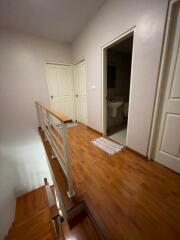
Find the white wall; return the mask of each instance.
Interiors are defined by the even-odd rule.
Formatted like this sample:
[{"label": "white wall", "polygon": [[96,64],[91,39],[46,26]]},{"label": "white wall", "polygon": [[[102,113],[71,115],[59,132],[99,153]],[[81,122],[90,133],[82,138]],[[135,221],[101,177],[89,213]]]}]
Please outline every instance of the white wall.
[{"label": "white wall", "polygon": [[63,44],[53,41],[46,40],[30,35],[26,35],[1,29],[0,32],[0,188],[1,192],[0,197],[0,240],[4,236],[13,220],[15,201],[16,196],[37,186],[42,185],[44,176],[50,180],[50,176],[46,161],[46,157],[44,151],[37,129],[37,122],[36,111],[34,101],[38,100],[48,104],[48,94],[47,85],[45,77],[44,65],[46,61],[51,61],[71,63],[71,46],[67,44]]},{"label": "white wall", "polygon": [[[73,57],[74,61],[84,56],[86,60],[87,82],[88,120],[88,125],[102,132],[102,94],[101,90],[102,84],[102,68],[101,47],[133,27],[136,26],[134,37],[134,45],[133,62],[130,107],[128,141],[128,146],[137,151],[145,155],[147,151],[148,141],[149,136],[155,91],[156,86],[162,41],[163,31],[168,0],[113,0],[109,0],[104,5],[78,38],[73,43]],[[96,89],[92,89],[92,85],[96,85]],[[96,106],[96,114],[94,115],[95,108]]]}]

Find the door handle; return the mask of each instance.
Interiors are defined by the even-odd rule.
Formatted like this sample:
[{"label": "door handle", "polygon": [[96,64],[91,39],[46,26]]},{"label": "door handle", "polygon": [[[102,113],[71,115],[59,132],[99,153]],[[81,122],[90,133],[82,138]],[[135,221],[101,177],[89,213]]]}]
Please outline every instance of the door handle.
[{"label": "door handle", "polygon": [[78,98],[78,94],[75,94],[75,97]]},{"label": "door handle", "polygon": [[53,96],[50,96],[51,99],[53,99]]}]

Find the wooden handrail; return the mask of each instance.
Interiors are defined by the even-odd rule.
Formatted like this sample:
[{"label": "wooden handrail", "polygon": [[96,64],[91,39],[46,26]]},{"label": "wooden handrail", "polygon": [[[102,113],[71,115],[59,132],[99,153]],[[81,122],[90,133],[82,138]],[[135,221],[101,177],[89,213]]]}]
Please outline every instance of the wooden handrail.
[{"label": "wooden handrail", "polygon": [[58,112],[52,108],[45,105],[39,102],[37,102],[35,103],[39,105],[46,110],[59,120],[64,123],[68,123],[72,122],[72,119],[69,117],[63,114]]}]

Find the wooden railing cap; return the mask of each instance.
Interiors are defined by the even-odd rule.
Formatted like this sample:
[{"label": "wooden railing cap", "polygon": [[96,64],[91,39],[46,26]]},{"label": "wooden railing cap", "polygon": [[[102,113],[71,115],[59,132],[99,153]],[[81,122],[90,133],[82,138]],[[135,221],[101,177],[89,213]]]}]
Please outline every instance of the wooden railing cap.
[{"label": "wooden railing cap", "polygon": [[64,114],[57,111],[50,107],[46,106],[46,105],[41,103],[37,101],[36,100],[36,104],[39,105],[50,113],[59,120],[64,123],[68,123],[72,122],[72,119],[69,117],[65,115]]}]

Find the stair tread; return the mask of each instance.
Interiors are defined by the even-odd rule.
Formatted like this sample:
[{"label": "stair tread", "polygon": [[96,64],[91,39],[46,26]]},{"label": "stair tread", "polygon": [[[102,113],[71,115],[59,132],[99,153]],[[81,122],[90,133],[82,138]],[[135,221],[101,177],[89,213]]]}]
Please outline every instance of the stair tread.
[{"label": "stair tread", "polygon": [[18,239],[41,239],[41,237],[45,236],[50,233],[55,237],[55,235],[54,228],[52,222],[48,219],[44,219],[43,222],[41,218],[41,221],[33,224],[29,223],[29,225],[22,226],[12,230],[13,231],[8,234],[8,237]]},{"label": "stair tread", "polygon": [[16,203],[16,208],[15,219],[12,225],[6,238],[8,240],[25,240],[23,239],[30,240],[42,240],[52,240],[56,239],[55,229],[51,220],[51,211],[48,205],[48,200],[46,191],[45,186],[36,189],[17,198]]},{"label": "stair tread", "polygon": [[84,211],[79,214],[79,215],[75,217],[70,221],[69,222],[65,221],[62,224],[62,229],[64,236],[65,239],[72,239],[85,240],[83,239],[90,240],[99,240],[99,237],[87,214],[85,211]]},{"label": "stair tread", "polygon": [[42,210],[40,210],[34,214],[33,214],[26,219],[22,220],[21,222],[15,223],[14,224],[11,229],[10,232],[11,232],[16,229],[19,228],[26,227],[31,224],[32,225],[36,224],[40,221],[49,221],[47,220],[51,219],[51,213],[49,208],[48,207]]},{"label": "stair tread", "polygon": [[44,208],[48,206],[48,202],[47,195],[45,189],[45,187],[43,186],[32,191],[17,198],[16,203],[16,207],[15,222],[21,221],[22,219],[26,218],[34,212]]},{"label": "stair tread", "polygon": [[[21,236],[25,238],[30,237],[37,236],[35,235],[40,236],[46,234],[51,231],[53,230],[53,226],[51,222],[46,222],[48,223],[41,223],[34,226],[31,226],[30,224],[29,228],[25,227],[27,228],[19,228],[15,230],[14,231],[7,236],[12,237],[20,238]],[[33,237],[32,239],[34,239]]]},{"label": "stair tread", "polygon": [[52,230],[48,232],[47,231],[43,233],[39,234],[34,233],[34,235],[28,235],[30,236],[22,234],[19,236],[8,236],[7,235],[6,240],[30,240],[34,239],[32,240],[55,240],[57,239],[55,234],[54,231],[55,230]]}]

